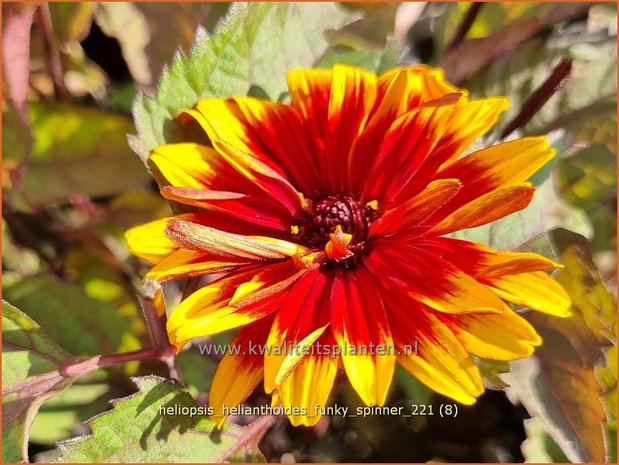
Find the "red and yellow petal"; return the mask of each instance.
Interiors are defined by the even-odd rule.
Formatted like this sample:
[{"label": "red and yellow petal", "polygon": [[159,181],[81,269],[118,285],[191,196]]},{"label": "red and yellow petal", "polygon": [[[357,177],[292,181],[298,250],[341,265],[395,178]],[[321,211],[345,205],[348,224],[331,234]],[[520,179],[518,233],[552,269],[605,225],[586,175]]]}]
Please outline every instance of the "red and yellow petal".
[{"label": "red and yellow petal", "polygon": [[431,226],[428,234],[439,236],[463,229],[477,227],[491,222],[523,209],[531,202],[535,189],[529,182],[520,184],[503,186],[496,189],[475,199],[459,208],[439,221],[435,226]]},{"label": "red and yellow petal", "polygon": [[376,94],[376,78],[374,74],[356,67],[341,65],[335,65],[332,72],[328,110],[327,131],[325,139],[325,146],[324,161],[321,167],[328,182],[328,186],[332,192],[344,192],[348,187],[348,175],[353,164],[353,148],[358,138],[363,131],[371,110],[374,106]]},{"label": "red and yellow petal", "polygon": [[[325,140],[327,131],[329,104],[331,89],[332,71],[320,69],[301,69],[288,71],[287,76],[288,89],[290,94],[292,107],[298,110],[302,117],[309,136],[314,156],[320,168],[324,165]],[[316,188],[324,187],[322,181]]]},{"label": "red and yellow petal", "polygon": [[151,263],[156,264],[180,248],[178,244],[168,237],[164,233],[171,218],[163,218],[130,229],[125,232],[125,238],[130,253]]},{"label": "red and yellow petal", "polygon": [[433,155],[436,148],[440,143],[448,129],[448,124],[462,97],[461,93],[449,94],[438,100],[427,103],[400,116],[390,125],[382,140],[379,150],[365,164],[364,169],[372,174],[372,179],[362,187],[362,201],[378,200],[379,204],[389,208],[394,197],[399,191],[405,187],[412,178]]},{"label": "red and yellow petal", "polygon": [[432,252],[442,259],[450,262],[471,276],[478,278],[488,278],[534,271],[550,270],[561,267],[562,265],[541,255],[529,252],[498,251],[483,245],[463,240],[445,237],[425,237],[414,241],[416,246]]},{"label": "red and yellow petal", "polygon": [[470,312],[481,313],[501,313],[507,308],[504,302],[485,286],[464,272],[438,256],[416,247],[407,245],[402,241],[390,238],[377,241],[370,253],[364,260],[365,265],[385,288],[406,294],[410,298],[438,311],[457,314]]},{"label": "red and yellow petal", "polygon": [[341,358],[350,382],[366,405],[384,405],[394,372],[396,359],[393,341],[383,302],[370,274],[363,267],[357,270],[345,272],[339,271],[334,274],[331,295],[331,322],[333,335],[341,348]]},{"label": "red and yellow petal", "polygon": [[305,248],[297,244],[280,239],[264,236],[248,236],[226,232],[213,228],[180,219],[173,219],[167,222],[165,234],[181,247],[205,253],[223,258],[246,259],[252,261],[276,260],[291,257],[303,251]]},{"label": "red and yellow petal", "polygon": [[255,144],[259,141],[263,151],[275,160],[295,186],[305,192],[311,191],[313,186],[319,184],[321,175],[312,148],[307,130],[298,111],[289,105],[261,100],[249,97],[236,97],[234,100],[247,123],[251,128]]},{"label": "red and yellow petal", "polygon": [[427,185],[435,176],[440,167],[451,160],[458,158],[471,143],[488,132],[496,123],[501,115],[508,107],[507,100],[503,98],[491,98],[467,101],[464,96],[454,107],[448,118],[441,123],[446,127],[440,141],[433,149],[432,156],[427,158],[426,162],[411,176],[407,179],[404,185],[398,186],[397,193],[394,189],[391,193],[394,205],[399,204],[409,199]]},{"label": "red and yellow petal", "polygon": [[193,118],[204,128],[214,148],[235,170],[261,189],[272,198],[278,201],[293,215],[297,214],[302,207],[301,200],[297,191],[285,177],[285,171],[264,150],[259,139],[247,123],[243,114],[234,101],[225,101],[214,99],[205,99],[198,102],[195,110],[187,110],[181,114],[181,119]]},{"label": "red and yellow petal", "polygon": [[429,311],[419,307],[411,306],[392,293],[382,294],[388,303],[388,313],[398,354],[397,359],[402,366],[420,381],[432,389],[461,403],[468,405],[473,404],[484,391],[483,383],[478,368],[472,361],[469,354],[458,339],[448,327]]},{"label": "red and yellow petal", "polygon": [[262,318],[275,311],[281,306],[286,296],[286,290],[305,274],[304,270],[299,271],[290,261],[265,266],[247,268],[246,270],[230,274],[196,291],[178,305],[172,313],[167,322],[167,329],[170,340],[179,350],[193,338],[207,336],[245,325]]},{"label": "red and yellow petal", "polygon": [[523,183],[555,156],[555,150],[551,148],[546,137],[528,137],[507,142],[483,149],[449,163],[442,167],[436,175],[437,179],[457,177],[463,184],[463,189],[449,206],[453,210],[475,198],[506,185]]},{"label": "red and yellow petal", "polygon": [[267,317],[248,324],[234,337],[230,345],[233,349],[228,351],[220,361],[214,375],[209,393],[209,405],[213,410],[213,418],[218,427],[222,426],[228,416],[227,412],[247,399],[263,378],[263,354],[260,353],[260,349],[266,341],[273,318]]},{"label": "red and yellow petal", "polygon": [[299,359],[292,359],[288,358],[291,348],[300,343],[303,346],[311,346],[316,339],[324,332],[324,328],[329,324],[328,304],[329,294],[329,280],[321,270],[310,270],[299,279],[289,290],[285,300],[277,314],[267,341],[267,351],[264,364],[265,374],[265,391],[270,394],[282,381],[290,371],[290,369]]},{"label": "red and yellow petal", "polygon": [[541,345],[542,340],[535,330],[526,320],[510,309],[506,309],[502,314],[494,315],[483,315],[469,314],[455,315],[437,314],[438,318],[448,326],[460,341],[465,349],[470,353],[486,359],[506,361],[513,360],[530,356],[537,346]]},{"label": "red and yellow petal", "polygon": [[370,227],[369,238],[376,237],[410,233],[426,219],[429,217],[455,196],[462,186],[461,182],[456,179],[440,179],[430,183],[424,190],[408,201],[397,207],[387,211],[377,220]]},{"label": "red and yellow petal", "polygon": [[352,192],[359,192],[373,172],[367,169],[378,152],[387,131],[392,122],[402,115],[425,103],[438,99],[450,93],[457,93],[458,89],[445,81],[441,70],[421,65],[412,67],[396,68],[380,76],[377,81],[377,95],[375,104],[365,128],[354,147],[353,162],[350,168],[350,175],[349,186]]},{"label": "red and yellow petal", "polygon": [[504,299],[540,312],[559,317],[570,317],[571,299],[564,289],[553,278],[541,271],[532,272],[484,278],[484,283],[497,295]]},{"label": "red and yellow petal", "polygon": [[290,415],[289,418],[292,425],[314,426],[321,418],[319,407],[326,406],[338,369],[338,359],[332,356],[314,353],[305,356],[277,389],[277,394],[274,398],[274,402],[279,401],[285,407],[307,412],[307,414],[295,415]]}]

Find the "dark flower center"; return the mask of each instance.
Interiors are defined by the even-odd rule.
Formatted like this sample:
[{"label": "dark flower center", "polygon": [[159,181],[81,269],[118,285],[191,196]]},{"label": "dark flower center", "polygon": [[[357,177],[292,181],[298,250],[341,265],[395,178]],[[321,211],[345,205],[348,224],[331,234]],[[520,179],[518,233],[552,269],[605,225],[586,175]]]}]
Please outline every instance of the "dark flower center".
[{"label": "dark flower center", "polygon": [[331,195],[325,198],[310,199],[310,207],[306,213],[306,218],[296,236],[304,243],[313,248],[323,248],[329,241],[329,235],[335,232],[338,225],[341,226],[343,232],[353,236],[349,248],[356,253],[364,249],[364,242],[367,236],[370,225],[379,215],[375,205],[368,204],[364,205],[350,195]]}]

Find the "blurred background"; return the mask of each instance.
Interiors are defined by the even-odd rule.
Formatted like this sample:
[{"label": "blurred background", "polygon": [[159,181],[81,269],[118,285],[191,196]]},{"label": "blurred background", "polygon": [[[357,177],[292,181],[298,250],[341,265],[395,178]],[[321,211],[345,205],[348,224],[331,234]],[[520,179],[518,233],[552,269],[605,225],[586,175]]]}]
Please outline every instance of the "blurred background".
[{"label": "blurred background", "polygon": [[[495,142],[507,135],[548,134],[559,155],[534,182],[545,187],[538,213],[548,221],[543,231],[566,268],[559,278],[575,300],[577,317],[558,329],[565,339],[557,352],[550,322],[536,321],[549,345],[536,359],[546,375],[544,392],[531,392],[499,375],[510,367],[480,361],[489,389],[476,405],[461,409],[457,418],[423,417],[326,418],[315,428],[295,428],[280,420],[263,439],[260,447],[269,461],[513,462],[530,461],[616,461],[615,417],[616,395],[615,305],[616,285],[616,23],[616,4],[607,3],[349,3],[337,5],[338,19],[327,25],[310,15],[307,21],[324,39],[313,48],[308,65],[327,67],[342,61],[381,71],[399,63],[423,63],[443,67],[449,80],[478,96],[507,95],[512,105],[489,138]],[[135,296],[146,267],[128,254],[122,235],[129,227],[171,214],[139,156],[130,149],[126,135],[137,133],[132,120],[132,104],[138,92],[155,97],[162,71],[177,54],[189,55],[196,30],[216,36],[231,6],[227,3],[63,3],[20,4],[3,2],[2,231],[3,298],[32,317],[63,349],[80,356],[134,350],[148,345],[148,335]],[[29,450],[31,462],[57,459],[56,441],[89,432],[83,421],[110,408],[109,401],[136,392],[129,375],[168,373],[159,363],[132,363],[91,373],[42,405],[32,427]],[[178,356],[183,382],[195,398],[204,403],[217,361],[190,349]],[[399,372],[390,397],[392,405],[448,403],[429,391],[404,372]],[[361,404],[345,381],[334,388],[333,401],[353,408]],[[273,95],[256,83],[247,84],[250,95]],[[268,401],[264,393],[256,392],[247,402],[258,405]],[[166,290],[173,302],[183,290],[182,283]],[[242,425],[253,418],[234,418]],[[557,411],[541,407],[557,403]],[[576,355],[565,354],[566,343]]]}]

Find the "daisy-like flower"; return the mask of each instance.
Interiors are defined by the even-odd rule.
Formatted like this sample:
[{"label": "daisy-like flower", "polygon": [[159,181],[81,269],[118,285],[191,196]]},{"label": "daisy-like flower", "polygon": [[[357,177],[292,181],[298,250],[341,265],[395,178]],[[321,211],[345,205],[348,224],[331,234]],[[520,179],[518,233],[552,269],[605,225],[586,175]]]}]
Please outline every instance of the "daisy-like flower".
[{"label": "daisy-like flower", "polygon": [[214,273],[224,275],[193,293],[175,308],[166,324],[170,340],[179,350],[193,339],[241,327],[231,344],[237,348],[222,357],[212,383],[209,402],[222,422],[228,409],[244,401],[262,381],[275,402],[289,409],[292,424],[314,425],[321,416],[316,406],[325,406],[338,372],[343,370],[362,401],[368,405],[384,405],[397,362],[428,387],[461,403],[471,405],[484,390],[480,372],[470,356],[507,361],[531,355],[542,340],[531,325],[507,305],[506,301],[558,317],[567,317],[570,301],[564,290],[545,272],[560,265],[535,253],[497,251],[483,245],[448,237],[450,233],[488,223],[527,207],[536,189],[526,180],[555,155],[544,137],[528,137],[503,143],[461,156],[471,143],[488,131],[507,107],[506,98],[469,99],[468,94],[444,80],[441,70],[420,66],[395,69],[379,77],[359,68],[337,65],[331,70],[292,70],[287,75],[290,105],[247,97],[202,100],[179,116],[182,123],[199,124],[206,134],[201,143],[188,142],[160,146],[151,153],[150,163],[169,182],[160,191],[166,199],[195,208],[191,211],[131,229],[126,235],[131,252],[154,265],[146,277],[162,281]]}]

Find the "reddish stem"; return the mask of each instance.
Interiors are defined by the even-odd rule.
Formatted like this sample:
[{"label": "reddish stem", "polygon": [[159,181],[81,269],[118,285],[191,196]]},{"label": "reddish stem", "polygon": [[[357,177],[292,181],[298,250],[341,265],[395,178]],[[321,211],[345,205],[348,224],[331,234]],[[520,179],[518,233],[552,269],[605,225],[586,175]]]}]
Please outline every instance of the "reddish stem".
[{"label": "reddish stem", "polygon": [[546,102],[564,85],[568,78],[571,71],[572,63],[572,59],[564,58],[553,70],[551,74],[545,82],[529,96],[522,106],[522,108],[518,115],[508,124],[501,134],[501,138],[504,138],[516,130],[525,126],[535,115]]},{"label": "reddish stem", "polygon": [[458,29],[450,41],[445,48],[445,52],[448,52],[456,48],[465,38],[467,34],[473,25],[475,20],[477,17],[483,6],[483,2],[474,2],[470,7],[467,12],[463,20]]},{"label": "reddish stem", "polygon": [[59,369],[59,373],[65,377],[76,377],[97,369],[112,366],[112,365],[134,361],[154,359],[162,359],[163,356],[156,351],[154,347],[147,348],[125,353],[99,355],[64,366]]},{"label": "reddish stem", "polygon": [[53,34],[53,28],[48,4],[44,1],[37,9],[36,14],[37,20],[44,43],[46,66],[53,82],[54,92],[57,100],[64,102],[70,101],[70,95],[64,81],[64,73],[62,67],[61,59],[59,50]]}]

